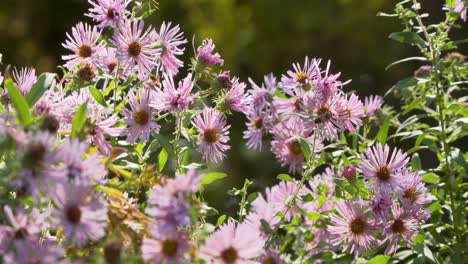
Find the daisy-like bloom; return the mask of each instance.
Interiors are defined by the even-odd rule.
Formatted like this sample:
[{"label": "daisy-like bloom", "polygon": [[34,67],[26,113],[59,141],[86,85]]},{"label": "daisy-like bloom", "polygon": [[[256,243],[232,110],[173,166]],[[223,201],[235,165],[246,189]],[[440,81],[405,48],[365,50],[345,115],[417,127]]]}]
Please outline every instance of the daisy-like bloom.
[{"label": "daisy-like bloom", "polygon": [[406,154],[402,153],[401,150],[395,148],[392,154],[388,145],[383,146],[378,143],[376,146],[367,148],[365,154],[362,154],[358,166],[364,177],[370,179],[375,179],[374,183],[370,184],[370,188],[375,190],[380,189],[387,192],[397,187],[401,182],[401,172],[406,169],[409,159]]},{"label": "daisy-like bloom", "polygon": [[313,59],[315,58],[309,59],[307,56],[304,61],[304,67],[299,63],[293,63],[293,70],[289,70],[286,75],[282,75],[280,86],[287,94],[292,95],[293,92],[299,88],[306,90],[308,90],[312,87],[306,87],[319,73],[319,69],[316,67],[320,64],[320,60]]},{"label": "daisy-like bloom", "polygon": [[277,251],[269,249],[270,250],[265,251],[259,259],[261,264],[279,264],[284,263],[282,258],[281,257],[281,256]]},{"label": "daisy-like bloom", "polygon": [[126,8],[131,1],[132,0],[87,0],[93,7],[89,9],[89,13],[85,14],[87,16],[91,18],[96,22],[99,23],[98,27],[103,28],[107,26],[115,27],[121,24],[122,20],[125,16]]},{"label": "daisy-like bloom", "polygon": [[417,229],[419,225],[417,220],[410,214],[397,204],[393,202],[391,208],[393,219],[389,221],[385,224],[384,233],[389,236],[385,239],[390,241],[385,251],[386,255],[394,253],[399,239],[400,238],[406,243],[407,247],[411,246],[412,242],[412,237],[417,233],[416,229]]},{"label": "daisy-like bloom", "polygon": [[268,96],[270,92],[271,91],[276,87],[277,83],[276,78],[273,74],[269,74],[269,75],[264,76],[264,82],[263,82],[261,87],[256,84],[253,80],[249,78],[249,81],[251,85],[252,89],[248,90],[248,91],[252,98],[252,106],[257,110],[263,110],[264,106],[268,103],[269,99]]},{"label": "daisy-like bloom", "polygon": [[104,72],[112,76],[114,76],[117,72],[117,71],[121,72],[121,70],[117,68],[119,67],[119,62],[117,56],[117,51],[115,48],[111,47],[107,47],[107,48],[103,50],[99,56],[98,64]]},{"label": "daisy-like bloom", "polygon": [[198,61],[202,62],[205,66],[212,66],[218,64],[218,65],[223,66],[224,62],[219,53],[212,54],[215,48],[215,45],[211,39],[204,39],[202,43],[202,45],[197,48],[197,53],[196,57]]},{"label": "daisy-like bloom", "polygon": [[431,203],[434,198],[430,193],[426,187],[420,176],[417,172],[411,173],[405,169],[402,173],[401,180],[402,180],[401,184],[397,186],[397,194],[403,206],[408,207],[421,207],[424,205]]},{"label": "daisy-like bloom", "polygon": [[466,4],[464,0],[455,0],[455,6],[454,11],[460,14],[461,19],[464,21],[468,20],[467,19],[467,8]]},{"label": "daisy-like bloom", "polygon": [[304,97],[304,107],[310,116],[307,120],[307,126],[314,128],[320,137],[330,140],[337,138],[338,132],[343,129],[341,120],[339,110],[345,108],[341,106],[342,102],[338,97],[327,97],[327,99],[323,99],[321,96],[316,93],[307,93]]},{"label": "daisy-like bloom", "polygon": [[[266,192],[267,199],[268,203],[271,203],[273,207],[275,207],[277,211],[285,212],[288,206],[287,202],[288,203],[292,196],[297,190],[298,186],[294,183],[281,181],[281,182],[274,186]],[[290,220],[296,211],[293,206],[284,216],[286,220]],[[302,202],[301,204],[300,201],[296,200],[294,205],[300,207],[302,206]],[[300,190],[297,196],[305,194],[305,190]]]},{"label": "daisy-like bloom", "polygon": [[24,247],[14,253],[8,253],[3,256],[3,260],[5,264],[20,264],[43,263],[50,263],[65,264],[70,263],[65,259],[65,251],[63,248],[47,243],[40,243],[36,241],[36,242],[28,244]]},{"label": "daisy-like bloom", "polygon": [[204,160],[208,161],[217,162],[221,161],[225,156],[224,152],[230,149],[230,147],[227,143],[229,139],[229,131],[230,125],[227,125],[224,116],[219,112],[211,108],[205,108],[202,113],[196,115],[192,123],[192,124],[199,132],[198,142],[199,146],[197,149],[203,156]]},{"label": "daisy-like bloom", "polygon": [[231,111],[240,112],[246,114],[249,112],[251,99],[249,95],[245,93],[246,84],[242,82],[239,82],[239,78],[235,77],[231,81],[231,87],[225,94],[222,98],[222,103],[227,109]]},{"label": "daisy-like bloom", "polygon": [[253,260],[260,257],[263,252],[264,241],[260,239],[258,231],[250,225],[245,223],[236,225],[233,221],[230,221],[223,225],[219,229],[206,239],[205,243],[200,250],[200,256],[210,263],[217,264],[249,264],[259,263]]},{"label": "daisy-like bloom", "polygon": [[52,211],[52,215],[54,220],[54,224],[57,229],[63,227],[63,235],[67,238],[67,242],[80,246],[89,241],[96,241],[104,237],[107,217],[107,208],[104,202],[92,193],[93,189],[88,186],[79,185],[57,184],[55,187],[54,200],[56,207]]},{"label": "daisy-like bloom", "polygon": [[247,128],[243,133],[243,138],[247,140],[247,148],[254,150],[261,150],[262,146],[262,142],[263,134],[266,131],[268,118],[267,114],[261,113],[260,114],[254,110],[250,112],[248,117]]},{"label": "daisy-like bloom", "polygon": [[[320,100],[326,100],[339,94],[342,93],[341,88],[345,85],[352,81],[350,80],[343,83],[337,79],[341,76],[341,73],[334,74],[330,74],[329,71],[332,63],[328,60],[326,71],[325,69],[324,73],[322,77],[322,72],[319,71],[317,78],[313,80],[313,85],[315,89],[319,94]],[[316,68],[319,68],[318,63]]]},{"label": "daisy-like bloom", "polygon": [[176,113],[188,108],[189,105],[197,95],[195,94],[191,94],[193,87],[192,75],[191,72],[188,76],[178,83],[177,88],[174,82],[172,76],[165,76],[163,83],[163,89],[157,89],[153,96],[153,98],[150,105],[156,109],[163,111],[170,111]]},{"label": "daisy-like bloom", "polygon": [[154,228],[151,230],[152,236],[157,239],[144,238],[143,240],[141,249],[144,260],[151,264],[170,263],[177,263],[175,264],[183,263],[184,260],[187,260],[186,254],[187,254],[190,248],[187,235],[181,232],[181,231],[169,234],[163,234],[159,233],[157,228]]},{"label": "daisy-like bloom", "polygon": [[384,219],[388,216],[388,212],[393,203],[390,194],[385,192],[379,192],[377,193],[371,197],[369,204],[370,207],[374,213],[376,215],[383,219]]},{"label": "daisy-like bloom", "polygon": [[366,217],[366,214],[369,209],[362,206],[360,202],[355,202],[347,200],[348,201],[342,201],[335,204],[335,209],[338,211],[339,215],[335,214],[330,215],[331,224],[328,228],[328,231],[336,237],[330,241],[335,245],[343,244],[344,250],[353,253],[356,258],[360,254],[365,252],[377,245],[377,240],[372,233],[376,228],[377,226],[374,220]]},{"label": "daisy-like bloom", "polygon": [[304,100],[307,95],[308,97],[311,92],[305,92],[301,89],[297,89],[299,90],[294,90],[291,94],[289,98],[273,97],[272,108],[275,114],[282,115],[282,118],[289,119],[291,113],[302,113],[305,111]]},{"label": "daisy-like bloom", "polygon": [[121,26],[120,30],[115,33],[112,40],[117,47],[117,53],[122,66],[122,67],[131,72],[139,71],[139,78],[144,79],[151,72],[154,63],[160,55],[161,49],[157,48],[155,43],[157,35],[155,31],[150,27],[144,32],[144,22],[141,20],[136,20],[130,21],[130,20]]},{"label": "daisy-like bloom", "polygon": [[16,215],[14,214],[12,209],[8,206],[4,206],[4,212],[7,219],[10,224],[9,226],[4,225],[0,225],[0,254],[3,254],[10,245],[14,246],[16,250],[20,251],[30,243],[38,239],[38,235],[44,228],[45,219],[37,210],[33,210],[29,216],[24,209],[20,208],[16,208]]},{"label": "daisy-like bloom", "polygon": [[101,162],[96,151],[84,160],[83,157],[88,147],[88,144],[77,139],[68,139],[57,149],[61,160],[60,168],[62,177],[62,181],[69,181],[81,185],[87,185],[99,183],[103,183],[104,179],[107,174],[107,171]]},{"label": "daisy-like bloom", "polygon": [[384,101],[382,97],[377,95],[372,95],[364,98],[364,111],[366,116],[371,117],[375,115],[380,112]]},{"label": "daisy-like bloom", "polygon": [[13,78],[15,85],[18,89],[22,95],[26,95],[30,90],[37,79],[36,72],[34,68],[22,68],[19,70],[15,68],[13,71]]},{"label": "daisy-like bloom", "polygon": [[[261,220],[265,220],[271,228],[281,221],[281,218],[275,214],[284,207],[277,204],[273,204],[266,200],[261,193],[256,200],[252,202],[252,210],[246,217],[245,221],[250,224],[254,226],[259,231],[263,238],[267,238],[267,234],[263,228]],[[267,191],[267,195],[270,193]]]},{"label": "daisy-like bloom", "polygon": [[175,56],[183,55],[184,48],[178,47],[187,43],[187,41],[184,37],[182,32],[180,32],[180,28],[178,24],[171,28],[171,22],[167,23],[163,22],[159,32],[156,32],[158,43],[162,50],[159,59],[159,63],[164,71],[169,75],[176,75],[179,71],[178,69],[183,66],[183,62]]},{"label": "daisy-like bloom", "polygon": [[99,40],[101,33],[96,27],[80,22],[76,26],[72,28],[72,36],[67,32],[67,39],[62,46],[69,50],[73,52],[74,54],[62,56],[63,60],[67,61],[66,66],[68,67],[72,67],[79,64],[88,63],[94,64],[98,56],[104,47],[104,43]]},{"label": "daisy-like bloom", "polygon": [[315,145],[315,153],[318,153],[322,146],[321,141],[316,138],[314,143],[313,137],[310,136],[310,130],[307,129],[301,119],[297,117],[292,117],[282,123],[278,123],[272,130],[273,140],[271,143],[272,147],[271,148],[276,157],[280,162],[282,166],[289,166],[289,172],[293,174],[301,172],[304,161],[304,157],[301,145],[297,138],[300,137],[310,142],[310,146]]},{"label": "daisy-like bloom", "polygon": [[131,109],[124,108],[122,111],[125,118],[124,123],[128,125],[127,132],[126,130],[127,137],[127,141],[131,143],[135,143],[141,134],[140,142],[143,143],[147,141],[149,137],[150,131],[154,130],[154,131],[158,132],[161,126],[151,120],[154,116],[153,109],[149,106],[151,95],[151,89],[145,87],[141,87],[139,91],[139,98],[138,100],[131,89],[128,94],[129,102]]},{"label": "daisy-like bloom", "polygon": [[362,126],[362,119],[364,116],[364,108],[363,104],[355,94],[353,94],[348,98],[344,97],[344,96],[340,98],[341,102],[342,103],[338,104],[339,108],[337,109],[339,120],[344,128],[350,131],[354,132],[356,131],[355,126]]}]

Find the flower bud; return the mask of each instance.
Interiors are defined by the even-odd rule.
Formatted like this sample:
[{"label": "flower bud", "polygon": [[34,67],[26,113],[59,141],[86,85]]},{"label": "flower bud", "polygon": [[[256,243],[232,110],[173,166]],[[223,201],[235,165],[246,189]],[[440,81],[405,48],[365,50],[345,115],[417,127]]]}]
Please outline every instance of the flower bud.
[{"label": "flower bud", "polygon": [[342,170],[341,175],[348,180],[350,180],[354,178],[356,174],[356,168],[352,165],[348,165]]}]

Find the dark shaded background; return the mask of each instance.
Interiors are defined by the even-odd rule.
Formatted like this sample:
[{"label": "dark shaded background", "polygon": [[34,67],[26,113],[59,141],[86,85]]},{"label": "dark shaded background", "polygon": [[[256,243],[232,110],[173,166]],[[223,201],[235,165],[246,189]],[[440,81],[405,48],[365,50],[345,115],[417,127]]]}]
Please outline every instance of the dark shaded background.
[{"label": "dark shaded background", "polygon": [[[194,35],[197,45],[205,37],[213,38],[230,71],[245,81],[250,77],[259,82],[264,74],[272,72],[278,77],[289,69],[294,61],[302,61],[307,56],[333,60],[332,72],[342,72],[342,80],[353,79],[346,90],[356,90],[359,95],[382,94],[400,79],[412,74],[419,65],[410,63],[385,71],[385,66],[393,61],[416,54],[414,49],[387,39],[390,33],[401,29],[398,20],[375,16],[380,11],[391,13],[397,1],[383,0],[181,0],[160,0],[159,9],[150,19],[151,23],[158,26],[163,21],[173,21],[179,23],[190,43]],[[89,7],[86,0],[0,0],[0,49],[4,63],[19,66],[33,66],[40,71],[54,71],[61,62],[60,56],[66,52],[61,46],[66,33],[76,22],[90,20],[82,15]],[[216,207],[230,209],[238,202],[228,197],[223,191],[235,187],[240,188],[245,178],[254,178],[256,188],[274,183],[276,174],[288,171],[276,164],[267,144],[262,153],[254,153],[246,149],[241,138],[245,120],[240,116],[234,116],[231,140],[232,146],[229,157],[219,170],[228,172],[230,177],[215,185],[217,195],[210,197]],[[431,19],[440,19],[443,1],[428,0],[423,2],[423,7],[433,15]],[[453,33],[459,37],[466,36],[466,30],[455,29]],[[193,53],[193,47],[188,44],[186,62]]]}]

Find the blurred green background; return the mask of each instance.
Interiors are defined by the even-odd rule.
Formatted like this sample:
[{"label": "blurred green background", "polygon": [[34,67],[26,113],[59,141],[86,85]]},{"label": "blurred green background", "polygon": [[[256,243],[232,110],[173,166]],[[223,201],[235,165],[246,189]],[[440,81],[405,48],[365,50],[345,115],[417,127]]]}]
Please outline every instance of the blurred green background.
[{"label": "blurred green background", "polygon": [[[383,0],[181,0],[159,0],[159,10],[148,20],[158,28],[162,21],[171,21],[179,23],[188,41],[186,62],[193,53],[191,41],[194,36],[197,46],[205,36],[212,38],[225,61],[225,66],[244,81],[250,77],[260,83],[263,75],[272,72],[278,77],[289,69],[293,62],[302,61],[306,55],[332,61],[332,72],[342,72],[342,80],[353,80],[345,89],[357,91],[359,95],[382,94],[400,79],[409,76],[419,65],[410,63],[385,71],[385,66],[394,61],[415,54],[415,50],[390,40],[386,37],[392,32],[401,30],[397,19],[377,17],[379,11],[391,13],[397,1]],[[67,30],[81,20],[91,22],[83,15],[89,7],[86,0],[0,0],[0,49],[4,63],[19,66],[33,66],[40,71],[54,71],[61,62],[60,57],[66,50],[61,46]],[[235,187],[241,188],[244,178],[253,178],[256,183],[254,189],[273,184],[277,174],[288,171],[279,167],[266,144],[262,153],[249,152],[242,143],[242,132],[245,127],[245,120],[239,115],[234,115],[231,136],[232,147],[229,158],[218,168],[231,176],[211,188],[221,190],[209,198],[216,207],[232,211],[237,202],[222,191]],[[440,19],[443,1],[429,0],[423,1],[423,7],[433,15],[430,19]],[[466,37],[467,30],[456,29],[453,34]]]}]

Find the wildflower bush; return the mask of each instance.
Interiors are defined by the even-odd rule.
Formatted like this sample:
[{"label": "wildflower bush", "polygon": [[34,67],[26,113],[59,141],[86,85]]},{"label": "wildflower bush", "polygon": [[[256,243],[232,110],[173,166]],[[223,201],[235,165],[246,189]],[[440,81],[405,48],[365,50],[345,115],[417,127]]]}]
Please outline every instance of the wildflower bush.
[{"label": "wildflower bush", "polygon": [[[224,68],[224,62],[211,39],[193,39],[194,57],[185,64],[180,58],[190,45],[178,25],[167,21],[156,27],[145,25],[143,20],[157,10],[153,1],[89,0],[90,8],[86,14],[94,23],[78,23],[69,31],[63,44],[66,53],[58,74],[44,73],[37,76],[33,68],[6,68],[2,76],[2,97],[0,125],[0,197],[2,205],[0,232],[0,253],[5,263],[309,263],[338,261],[345,263],[465,263],[468,238],[466,222],[468,151],[462,148],[468,122],[466,88],[468,69],[464,56],[454,50],[467,40],[451,40],[449,32],[461,26],[457,22],[466,20],[467,2],[448,0],[444,6],[445,19],[429,25],[418,0],[407,0],[397,4],[393,13],[379,15],[401,20],[404,30],[390,34],[391,39],[416,48],[421,54],[392,63],[389,68],[415,59],[423,64],[412,76],[398,82],[389,92],[405,102],[401,109],[384,105],[384,98],[378,95],[361,98],[346,89],[347,80],[342,80],[328,60],[307,57],[280,77],[269,74],[262,80],[244,82]],[[215,166],[229,155],[229,137],[242,137],[251,152],[269,148],[286,172],[275,176],[279,183],[259,193],[249,191],[253,180],[247,180],[241,189],[232,189],[228,194],[239,197],[238,213],[230,217],[209,206],[205,200],[206,186],[229,175]],[[245,115],[246,127],[243,135],[229,134],[232,115]],[[421,168],[421,151],[433,153],[439,162],[428,168]],[[398,147],[401,141],[413,146],[406,151]]]}]

